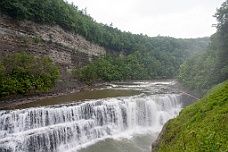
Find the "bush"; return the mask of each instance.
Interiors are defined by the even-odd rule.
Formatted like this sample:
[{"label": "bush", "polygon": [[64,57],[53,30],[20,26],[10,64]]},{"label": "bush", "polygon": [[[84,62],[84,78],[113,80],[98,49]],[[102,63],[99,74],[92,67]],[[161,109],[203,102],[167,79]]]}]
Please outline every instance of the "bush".
[{"label": "bush", "polygon": [[55,84],[59,77],[59,72],[57,67],[53,64],[51,59],[44,56],[37,58],[34,55],[23,52],[24,53],[17,53],[13,55],[8,56],[1,61],[0,62],[0,96],[2,96],[14,94],[24,94],[30,92],[47,91],[51,89]]}]

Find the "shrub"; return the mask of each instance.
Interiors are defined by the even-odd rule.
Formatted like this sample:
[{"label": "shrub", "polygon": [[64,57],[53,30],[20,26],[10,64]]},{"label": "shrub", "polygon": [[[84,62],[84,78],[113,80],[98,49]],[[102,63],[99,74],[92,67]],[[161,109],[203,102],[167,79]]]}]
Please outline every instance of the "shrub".
[{"label": "shrub", "polygon": [[30,92],[39,91],[47,91],[51,89],[55,84],[59,77],[59,71],[57,67],[53,64],[51,59],[44,56],[37,58],[34,55],[23,52],[24,53],[18,53],[11,55],[8,56],[1,61],[0,62],[0,94],[1,96],[14,94],[22,94]]}]

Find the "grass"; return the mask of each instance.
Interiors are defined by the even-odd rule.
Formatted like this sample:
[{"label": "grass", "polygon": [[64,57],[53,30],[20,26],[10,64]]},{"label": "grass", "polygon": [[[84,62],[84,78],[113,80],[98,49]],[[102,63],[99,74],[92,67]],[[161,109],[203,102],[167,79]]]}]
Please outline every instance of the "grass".
[{"label": "grass", "polygon": [[228,152],[228,81],[223,83],[216,86],[209,90],[205,97],[198,101],[198,102],[183,109],[178,117],[169,121],[167,125],[166,131],[163,133],[159,151],[162,152],[223,152]]}]

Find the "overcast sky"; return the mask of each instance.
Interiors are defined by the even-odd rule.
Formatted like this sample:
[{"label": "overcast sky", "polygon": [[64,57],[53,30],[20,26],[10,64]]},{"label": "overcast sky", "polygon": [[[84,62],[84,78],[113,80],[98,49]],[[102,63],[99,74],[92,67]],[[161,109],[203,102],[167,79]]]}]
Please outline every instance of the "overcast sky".
[{"label": "overcast sky", "polygon": [[210,25],[217,23],[216,19],[212,16],[225,0],[66,0],[70,3],[72,2],[79,7],[80,10],[86,8],[87,8],[87,13],[98,22],[106,24],[112,23],[114,27],[116,27],[123,31],[129,31],[135,34],[143,33],[149,36],[168,36],[178,38],[194,38],[208,36],[212,35],[217,30]]}]

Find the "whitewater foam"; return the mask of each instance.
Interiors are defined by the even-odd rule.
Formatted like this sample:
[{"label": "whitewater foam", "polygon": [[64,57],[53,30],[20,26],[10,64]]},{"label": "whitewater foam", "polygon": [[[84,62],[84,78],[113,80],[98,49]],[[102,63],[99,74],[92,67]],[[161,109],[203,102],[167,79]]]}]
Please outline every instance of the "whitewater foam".
[{"label": "whitewater foam", "polygon": [[182,105],[181,103],[179,94],[163,94],[146,96],[148,95],[144,94],[135,96],[130,97],[108,98],[95,100],[91,100],[80,103],[74,103],[43,107],[31,108],[18,110],[0,111],[0,151],[35,151],[75,151],[102,140],[110,138],[117,140],[126,139],[131,139],[136,134],[145,134],[149,132],[159,132],[166,121],[178,115]]}]

